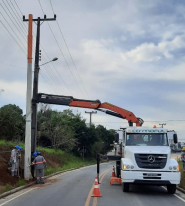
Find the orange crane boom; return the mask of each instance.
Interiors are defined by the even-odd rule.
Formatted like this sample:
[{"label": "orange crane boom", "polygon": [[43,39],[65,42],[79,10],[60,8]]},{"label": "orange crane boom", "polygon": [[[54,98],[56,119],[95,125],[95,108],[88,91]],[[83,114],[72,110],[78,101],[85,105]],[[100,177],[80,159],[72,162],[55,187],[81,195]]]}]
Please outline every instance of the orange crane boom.
[{"label": "orange crane boom", "polygon": [[128,120],[129,126],[133,126],[133,123],[137,124],[135,125],[138,126],[143,126],[141,125],[145,122],[140,118],[136,117],[133,113],[129,111],[114,105],[106,102],[105,103],[101,103],[100,100],[86,100],[73,98],[72,96],[67,96],[53,95],[49,94],[39,93],[37,97],[37,103],[41,102],[42,103],[52,104],[63,105],[73,107],[88,108],[98,110],[107,114]]}]

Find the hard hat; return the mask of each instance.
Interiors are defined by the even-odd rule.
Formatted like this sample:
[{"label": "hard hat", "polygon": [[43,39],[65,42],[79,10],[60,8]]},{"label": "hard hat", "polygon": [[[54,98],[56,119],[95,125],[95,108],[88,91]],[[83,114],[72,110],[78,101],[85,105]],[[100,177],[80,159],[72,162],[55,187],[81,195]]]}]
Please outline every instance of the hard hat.
[{"label": "hard hat", "polygon": [[33,157],[37,157],[37,152],[34,152],[33,155]]},{"label": "hard hat", "polygon": [[185,147],[183,147],[182,150],[185,151]]},{"label": "hard hat", "polygon": [[17,145],[14,147],[17,149],[19,149],[19,146]]},{"label": "hard hat", "polygon": [[37,152],[37,155],[41,155],[41,152]]},{"label": "hard hat", "polygon": [[19,146],[19,149],[22,151],[23,150],[22,147]]}]

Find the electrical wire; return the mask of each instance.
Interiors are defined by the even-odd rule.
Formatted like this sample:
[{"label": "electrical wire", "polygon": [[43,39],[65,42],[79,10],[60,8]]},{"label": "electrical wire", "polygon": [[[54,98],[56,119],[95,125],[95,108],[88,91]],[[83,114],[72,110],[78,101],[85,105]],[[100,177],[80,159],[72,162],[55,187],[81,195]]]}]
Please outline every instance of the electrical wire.
[{"label": "electrical wire", "polygon": [[[57,73],[56,77],[58,77],[55,79],[59,80],[57,79],[60,78],[59,81],[59,83],[62,79],[62,81],[66,87],[69,92],[72,93],[71,91],[64,80],[60,74],[57,70],[55,66],[54,65],[53,63],[52,65]],[[48,60],[49,58],[45,51],[44,50],[46,57],[47,55]],[[53,69],[49,70],[49,71],[53,71],[51,70]],[[49,66],[48,64],[47,66]],[[54,74],[55,76],[55,73]],[[59,84],[60,86],[60,83]]]},{"label": "electrical wire", "polygon": [[24,55],[26,53],[22,47],[20,46],[19,42],[15,39],[11,33],[3,23],[0,19],[0,21],[1,23],[6,30],[12,38],[18,45],[21,49],[21,51],[23,51]]},{"label": "electrical wire", "polygon": [[[53,83],[52,82],[56,82],[56,77],[59,77],[56,75],[56,77],[55,77],[52,75],[52,72],[48,72],[50,74],[48,75],[49,77],[46,78],[51,79],[51,80],[49,80],[51,84],[52,83],[53,86]],[[23,15],[18,5],[14,0],[15,3],[20,13]],[[14,5],[12,4],[18,14],[17,10]],[[45,51],[44,48],[42,47],[42,50]],[[33,31],[33,33],[36,38],[36,36]],[[52,70],[48,70],[48,71],[52,71]],[[33,43],[34,43],[34,40],[33,40]],[[56,94],[57,92],[55,91]],[[16,15],[17,17],[18,15]],[[47,53],[45,52],[45,53]],[[12,3],[12,2],[11,3]],[[24,24],[25,25],[25,24]],[[25,27],[24,27],[25,28]],[[26,30],[26,29],[25,29]],[[49,59],[49,58],[48,58]],[[47,61],[47,60],[46,60]]]},{"label": "electrical wire", "polygon": [[8,64],[1,61],[0,62],[0,63],[13,67],[21,69],[27,69],[22,67],[21,67]]},{"label": "electrical wire", "polygon": [[[56,92],[55,88],[54,90],[53,88],[54,87],[56,86],[51,82],[53,81],[49,81],[51,80],[45,75],[41,72],[39,73],[43,79],[46,83],[48,86],[48,81],[51,83],[50,87],[51,87],[51,88],[54,92],[55,94]],[[47,80],[45,80],[46,77]],[[52,88],[52,86],[51,85],[53,85],[53,86]]]},{"label": "electrical wire", "polygon": [[[23,44],[21,40],[16,33],[15,33],[13,29],[6,19],[2,13],[0,13],[3,17],[6,22],[11,29],[14,34],[15,34],[17,38],[20,42],[25,50],[26,50],[26,48],[24,44]],[[3,23],[1,20],[2,25],[6,28],[6,29],[9,33],[9,35],[10,33],[12,37],[12,34],[11,33]],[[13,39],[19,44],[17,40],[15,40],[15,38]],[[1,5],[1,4],[0,3],[0,5]],[[25,52],[25,51],[24,50],[24,52]]]},{"label": "electrical wire", "polygon": [[[45,68],[43,69],[42,70],[43,73],[47,72],[48,73],[48,77],[53,80],[51,81],[56,83],[54,84],[59,84],[59,86],[61,82],[55,77],[55,73],[51,72],[52,70],[50,65],[45,65]],[[60,91],[60,92],[57,92],[57,94],[61,94],[61,92],[62,91],[63,94],[63,91],[61,89],[61,87],[57,87],[57,90]]]},{"label": "electrical wire", "polygon": [[[66,59],[58,42],[54,34],[54,33],[51,28],[50,24],[47,22],[49,27],[52,34],[59,49],[62,55],[69,70],[74,79],[82,94],[83,96],[83,93],[79,85],[78,84],[78,83],[72,72]],[[40,0],[38,0],[39,3],[42,11],[44,15],[44,11],[40,2]]]},{"label": "electrical wire", "polygon": [[[17,21],[12,14],[8,7],[4,2],[3,0],[2,1],[4,4],[9,13],[9,15],[2,5],[1,3],[1,6],[6,13],[8,17],[9,17],[11,21],[14,25],[15,27],[21,35],[25,40],[26,41],[27,41],[26,37],[23,35],[21,31],[22,31],[22,30],[18,23],[17,22]],[[15,34],[15,31],[14,32]]]},{"label": "electrical wire", "polygon": [[[24,28],[24,30],[27,30],[27,26],[26,28],[25,24],[19,24],[18,20],[14,18],[18,18],[19,20],[19,15],[18,10],[22,15],[22,13],[17,3],[14,1],[18,9],[17,10],[11,1],[12,7],[8,2],[9,8],[9,10],[6,4],[2,1],[4,3],[5,7],[1,4],[0,4],[4,11],[16,28],[20,32],[24,31],[21,29]],[[2,21],[1,22],[3,26],[7,31],[13,39],[19,46],[26,55],[26,53],[27,49],[22,42],[18,35],[17,35],[12,27],[7,20],[7,19],[1,12],[1,14],[6,22],[6,23],[11,29],[11,31],[8,29]],[[46,81],[53,85],[53,82],[56,82],[56,80],[60,75],[59,73],[54,77],[52,74],[52,72],[48,72],[49,74],[47,78],[50,81]],[[67,85],[61,77],[60,76],[60,82],[62,80],[67,87]],[[11,12],[12,10],[15,17],[11,18],[13,16]],[[17,26],[18,24],[22,26],[22,28]],[[24,35],[25,40],[26,39],[26,35]],[[10,66],[16,67],[17,66],[9,65]],[[7,9],[9,13],[8,14],[6,10]],[[52,71],[52,69],[47,70],[50,71]],[[54,93],[59,93],[55,91],[57,90],[53,90],[56,92]],[[22,32],[21,35],[22,36],[23,36]],[[16,38],[14,36],[15,34]],[[18,38],[19,42],[17,40]],[[42,48],[43,50],[45,49],[43,48]],[[68,89],[70,92],[69,88]],[[14,8],[14,12],[13,10]],[[2,61],[1,63],[3,63]],[[57,88],[59,88],[58,86]],[[6,6],[6,9],[5,8]],[[44,77],[43,78],[44,80]],[[59,83],[59,80],[58,81]]]},{"label": "electrical wire", "polygon": [[[76,66],[76,65],[72,56],[70,52],[66,41],[63,34],[59,24],[56,18],[56,22],[60,31],[62,37],[64,41],[65,45],[67,49],[71,59],[76,70],[80,80],[83,86],[84,90],[86,93],[89,98],[88,92],[87,94],[87,90],[86,90],[81,78]],[[50,0],[50,4],[53,12],[53,14],[55,14],[52,4],[51,0]]]},{"label": "electrical wire", "polygon": [[[25,28],[25,24],[24,25],[22,21],[19,21],[19,19],[21,19],[19,16],[17,16],[18,15],[18,13],[16,9],[11,1],[11,0],[10,1],[11,2],[11,5],[9,4],[8,0],[7,2],[13,13],[14,13],[15,16],[15,15],[19,24],[22,28],[23,29],[25,34],[27,34],[27,32],[28,30]],[[12,5],[12,6],[11,6]],[[12,8],[13,7],[13,8]]]}]

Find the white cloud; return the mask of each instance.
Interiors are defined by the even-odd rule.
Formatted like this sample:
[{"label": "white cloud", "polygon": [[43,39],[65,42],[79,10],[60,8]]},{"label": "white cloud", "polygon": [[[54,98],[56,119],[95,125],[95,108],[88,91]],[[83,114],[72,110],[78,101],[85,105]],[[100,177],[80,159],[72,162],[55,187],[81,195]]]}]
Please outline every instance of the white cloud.
[{"label": "white cloud", "polygon": [[185,44],[185,36],[176,36],[173,40],[169,41],[165,41],[158,43],[158,45],[153,44],[155,43],[144,43],[139,46],[138,46],[130,51],[123,53],[122,56],[124,60],[132,60],[136,62],[139,61],[151,62],[152,61],[157,61],[164,57],[169,58],[175,57],[174,56],[171,52],[175,51],[175,50],[180,48],[184,48]]},{"label": "white cloud", "polygon": [[[49,22],[59,44],[69,66],[68,67],[56,42],[46,22],[41,25],[41,44],[44,50],[41,47],[42,53],[42,60],[41,64],[46,62],[56,56],[59,60],[53,63],[55,68],[48,63],[46,67],[42,67],[40,72],[46,77],[43,81],[41,74],[39,80],[39,92],[49,93],[72,96],[83,99],[99,99],[103,102],[106,101],[131,111],[145,120],[167,120],[172,117],[181,119],[185,116],[184,107],[180,105],[184,99],[182,88],[184,88],[185,73],[184,54],[185,43],[184,36],[184,3],[174,1],[173,5],[169,2],[145,0],[141,2],[134,0],[125,1],[119,0],[112,1],[108,0],[86,2],[82,1],[75,2],[70,0],[58,1],[52,1],[54,10],[57,15],[57,19],[75,63],[74,66],[57,25],[55,21]],[[27,55],[21,51],[19,47],[1,24],[0,42],[2,46],[0,58],[1,62],[8,63],[5,65],[1,64],[0,73],[1,78],[0,85],[5,91],[0,95],[1,101],[1,106],[4,104],[15,103],[23,109],[26,105],[26,70],[16,69],[8,65],[20,66],[22,68],[27,68]],[[29,13],[33,14],[34,18],[44,17],[38,1],[19,0],[17,3],[27,19]],[[93,116],[93,121],[111,122],[112,121],[122,121],[121,119],[100,113]],[[53,17],[53,13],[49,2],[42,0],[40,2],[48,18]],[[19,43],[24,42],[26,48],[26,40],[27,32],[21,33],[25,36],[24,41],[19,32],[13,27],[16,33],[20,39]],[[119,128],[123,124],[109,123],[103,124],[113,128]],[[183,132],[184,128],[181,124],[178,128],[175,122],[171,127]],[[19,13],[20,18],[19,23],[25,25],[28,23],[22,21],[22,14]],[[164,101],[172,104],[171,107],[164,105]],[[33,23],[33,30],[36,34],[36,25]],[[181,90],[179,92],[178,82],[181,82]],[[9,22],[12,22],[7,15],[3,13]],[[173,96],[178,107],[174,106]],[[45,58],[45,51],[49,58]],[[151,96],[155,93],[155,99]],[[84,86],[88,94],[84,91]],[[163,92],[163,86],[166,90]]]}]

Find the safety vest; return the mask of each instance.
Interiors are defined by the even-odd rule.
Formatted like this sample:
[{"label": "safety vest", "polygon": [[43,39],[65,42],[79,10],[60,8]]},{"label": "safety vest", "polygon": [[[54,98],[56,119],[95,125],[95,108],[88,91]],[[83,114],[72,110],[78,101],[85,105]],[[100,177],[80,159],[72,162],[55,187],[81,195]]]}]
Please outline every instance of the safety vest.
[{"label": "safety vest", "polygon": [[10,162],[14,163],[18,162],[18,155],[17,151],[13,149],[11,152]]}]

